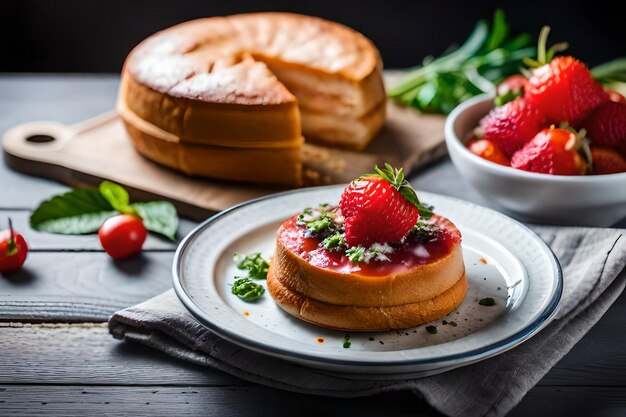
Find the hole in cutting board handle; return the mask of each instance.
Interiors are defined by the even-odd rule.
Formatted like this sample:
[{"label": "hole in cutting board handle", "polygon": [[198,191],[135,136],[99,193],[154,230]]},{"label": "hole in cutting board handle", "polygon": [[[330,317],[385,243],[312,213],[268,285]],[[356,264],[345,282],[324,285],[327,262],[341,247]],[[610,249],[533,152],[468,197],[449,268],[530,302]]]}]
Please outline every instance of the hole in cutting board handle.
[{"label": "hole in cutting board handle", "polygon": [[44,134],[37,134],[26,137],[25,141],[38,144],[41,143],[47,143],[55,141],[57,139],[53,136]]}]

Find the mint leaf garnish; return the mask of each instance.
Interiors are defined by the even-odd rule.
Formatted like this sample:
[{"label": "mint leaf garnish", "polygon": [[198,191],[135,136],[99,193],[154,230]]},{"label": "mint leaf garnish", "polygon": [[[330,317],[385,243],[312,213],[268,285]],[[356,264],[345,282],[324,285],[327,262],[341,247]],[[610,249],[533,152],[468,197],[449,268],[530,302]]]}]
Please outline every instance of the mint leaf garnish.
[{"label": "mint leaf garnish", "polygon": [[33,213],[30,218],[31,227],[36,230],[52,233],[73,235],[93,233],[97,231],[104,221],[116,213],[111,204],[95,189],[77,189],[54,197],[42,203]]},{"label": "mint leaf garnish", "polygon": [[97,232],[106,219],[119,213],[133,214],[141,217],[148,230],[162,235],[174,241],[179,221],[175,208],[171,203],[163,201],[130,204],[128,194],[120,185],[106,181],[101,184],[100,189],[78,189],[55,196],[41,203],[30,217],[30,224],[35,230],[59,234],[76,235],[93,233]]},{"label": "mint leaf garnish", "polygon": [[130,203],[129,193],[121,186],[112,182],[104,180],[99,186],[100,193],[109,203],[113,208],[121,213],[134,215],[138,215],[137,211],[129,205]]},{"label": "mint leaf garnish", "polygon": [[164,236],[173,241],[176,241],[176,234],[179,223],[179,219],[174,205],[166,201],[152,201],[154,202],[136,203],[129,205],[142,219],[147,230]]}]

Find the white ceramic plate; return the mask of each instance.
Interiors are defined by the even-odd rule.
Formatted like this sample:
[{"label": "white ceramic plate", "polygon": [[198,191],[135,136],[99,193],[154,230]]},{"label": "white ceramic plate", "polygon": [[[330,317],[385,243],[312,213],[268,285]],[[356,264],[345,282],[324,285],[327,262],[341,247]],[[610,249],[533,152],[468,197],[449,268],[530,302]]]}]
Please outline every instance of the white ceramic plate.
[{"label": "white ceramic plate", "polygon": [[[283,221],[304,208],[325,202],[336,204],[341,196],[342,185],[298,190],[274,195],[251,201],[222,212],[203,223],[186,237],[178,248],[173,265],[174,287],[180,300],[200,322],[219,335],[237,344],[262,353],[309,366],[354,374],[387,374],[391,377],[398,376],[433,374],[490,357],[507,350],[526,340],[548,324],[555,312],[562,293],[562,273],[557,260],[546,244],[525,226],[495,211],[457,199],[418,191],[420,199],[435,206],[435,211],[455,223],[463,235],[463,250],[469,286],[467,295],[461,306],[447,316],[432,323],[402,331],[349,333],[350,348],[343,348],[345,333],[312,325],[288,315],[276,305],[267,291],[258,302],[244,302],[229,291],[235,275],[243,275],[233,264],[233,254],[260,252],[268,258],[273,254],[276,230]],[[495,298],[496,305],[491,307],[482,306],[477,301],[487,297]],[[432,334],[426,330],[427,325],[435,325],[438,333]]]}]

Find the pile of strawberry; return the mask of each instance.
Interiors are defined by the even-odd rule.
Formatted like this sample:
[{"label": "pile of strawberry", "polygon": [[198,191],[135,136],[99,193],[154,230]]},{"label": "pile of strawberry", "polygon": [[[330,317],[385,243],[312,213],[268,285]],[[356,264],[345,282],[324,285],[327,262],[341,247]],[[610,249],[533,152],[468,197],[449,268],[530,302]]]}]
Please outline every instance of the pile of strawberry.
[{"label": "pile of strawberry", "polygon": [[595,80],[585,64],[570,56],[558,56],[533,69],[528,77],[521,75],[511,76],[498,86],[498,100],[516,97],[511,101],[496,107],[480,121],[476,138],[467,143],[468,149],[483,158],[499,164],[527,171],[556,175],[608,174],[626,172],[626,98],[617,92],[605,89]]}]

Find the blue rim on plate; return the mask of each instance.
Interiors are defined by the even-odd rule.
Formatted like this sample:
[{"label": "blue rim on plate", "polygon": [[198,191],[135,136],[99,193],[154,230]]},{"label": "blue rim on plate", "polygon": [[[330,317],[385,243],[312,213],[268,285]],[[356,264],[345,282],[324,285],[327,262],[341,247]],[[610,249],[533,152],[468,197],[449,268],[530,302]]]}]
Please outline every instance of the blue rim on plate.
[{"label": "blue rim on plate", "polygon": [[[203,325],[223,338],[241,346],[259,352],[289,360],[289,358],[299,359],[314,367],[316,363],[339,365],[349,367],[366,367],[374,369],[379,366],[389,368],[428,364],[441,364],[442,368],[462,359],[464,364],[472,363],[490,357],[508,350],[527,340],[548,325],[555,315],[563,292],[563,274],[558,260],[550,248],[539,236],[526,226],[494,210],[488,209],[491,215],[500,217],[512,222],[523,229],[550,255],[550,263],[555,276],[555,288],[545,308],[537,318],[515,333],[496,342],[482,347],[454,354],[448,354],[422,359],[418,358],[381,361],[327,358],[282,348],[245,337],[238,333],[225,328],[207,319],[203,310],[192,298],[181,282],[182,256],[198,235],[227,215],[257,203],[290,195],[296,193],[303,193],[327,189],[337,188],[337,186],[324,186],[286,191],[261,197],[238,204],[211,217],[199,225],[183,239],[176,251],[172,268],[173,286],[178,297],[191,314]],[[462,200],[447,196],[440,196],[450,200],[454,200],[482,209],[486,208]]]}]

